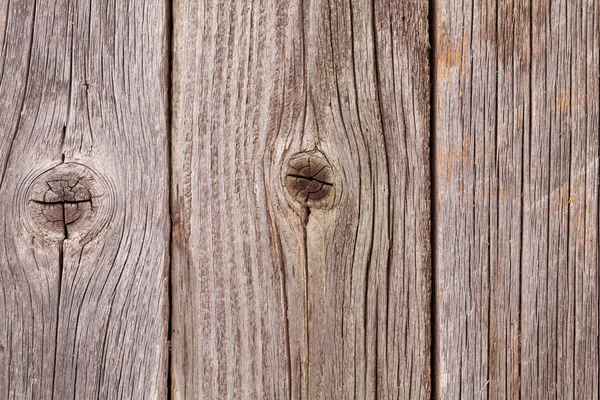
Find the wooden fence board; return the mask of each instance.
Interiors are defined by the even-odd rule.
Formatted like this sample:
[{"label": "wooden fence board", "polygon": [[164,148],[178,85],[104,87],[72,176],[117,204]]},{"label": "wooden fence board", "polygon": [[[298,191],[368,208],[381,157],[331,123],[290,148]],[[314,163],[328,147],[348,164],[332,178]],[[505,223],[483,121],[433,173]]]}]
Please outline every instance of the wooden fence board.
[{"label": "wooden fence board", "polygon": [[175,399],[220,398],[368,398],[429,398],[429,365],[429,142],[427,2],[419,1],[314,1],[288,2],[271,0],[222,2],[175,0],[174,7],[172,254],[173,320],[173,390]]},{"label": "wooden fence board", "polygon": [[436,322],[436,394],[441,398],[598,398],[598,210],[599,56],[599,6],[595,1],[570,2],[565,0],[488,2],[468,0],[436,3],[435,15],[435,149],[436,215],[435,242],[437,311]]},{"label": "wooden fence board", "polygon": [[[143,0],[35,1],[0,1],[0,399],[148,399],[172,397],[176,399],[233,398],[383,398],[598,398],[599,362],[599,262],[600,5],[594,0],[435,1],[433,11],[423,0],[305,0],[298,2],[266,0],[147,2]],[[433,191],[430,199],[429,147],[429,106],[433,112]],[[171,312],[171,387],[168,386],[168,306]],[[432,305],[430,268],[435,269]],[[430,201],[433,207],[433,229],[430,236]],[[430,61],[428,29],[433,33]],[[172,131],[170,155],[167,129]],[[168,42],[173,27],[172,54]]]},{"label": "wooden fence board", "polygon": [[152,399],[167,398],[167,292],[169,227],[168,223],[167,78],[167,10],[165,2],[123,1],[1,0],[0,5],[0,318],[0,399]]}]

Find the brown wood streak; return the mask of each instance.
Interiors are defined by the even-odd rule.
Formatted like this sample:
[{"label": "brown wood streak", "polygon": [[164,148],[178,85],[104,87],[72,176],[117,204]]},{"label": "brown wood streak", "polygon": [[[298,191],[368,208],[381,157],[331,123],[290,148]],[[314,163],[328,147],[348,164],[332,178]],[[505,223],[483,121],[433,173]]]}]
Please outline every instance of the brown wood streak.
[{"label": "brown wood streak", "polygon": [[436,118],[435,178],[437,183],[436,276],[438,298],[436,391],[440,398],[598,398],[598,211],[599,59],[600,9],[597,1],[587,0],[581,2],[522,0],[488,2],[468,0],[436,3]]},{"label": "brown wood streak", "polygon": [[[0,244],[0,398],[10,400],[35,399],[166,399],[167,355],[168,190],[167,117],[166,3],[162,2],[131,1],[0,0],[0,18]],[[42,207],[55,209],[45,216],[58,226],[45,226],[42,219],[31,215]],[[34,186],[47,193],[49,197],[31,197]],[[81,172],[89,177],[80,182]]]},{"label": "brown wood streak", "polygon": [[[429,359],[429,226],[428,115],[429,71],[427,65],[427,1],[259,1],[203,2],[176,0],[174,4],[173,139],[173,258],[172,262],[173,314],[173,394],[175,399],[222,398],[328,398],[428,398],[430,394]],[[283,185],[289,161],[298,152],[322,151],[338,181],[333,206],[317,207],[295,201]]]}]

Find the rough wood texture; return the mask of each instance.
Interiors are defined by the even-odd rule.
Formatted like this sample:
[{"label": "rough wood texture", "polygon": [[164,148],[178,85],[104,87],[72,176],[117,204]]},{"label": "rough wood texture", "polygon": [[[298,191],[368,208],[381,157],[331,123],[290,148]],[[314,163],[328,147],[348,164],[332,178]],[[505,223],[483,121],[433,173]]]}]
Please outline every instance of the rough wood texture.
[{"label": "rough wood texture", "polygon": [[0,0],[0,281],[0,398],[12,400],[33,399],[166,399],[167,353],[168,191],[167,110],[166,6],[163,2],[130,1]]},{"label": "rough wood texture", "polygon": [[430,397],[429,364],[429,174],[428,170],[429,108],[427,2],[423,1],[237,1],[229,2],[180,0],[174,1],[173,198],[173,390],[175,399],[241,398],[344,399],[422,399]]},{"label": "rough wood texture", "polygon": [[599,5],[597,1],[539,0],[488,1],[437,1],[435,13],[435,101],[436,265],[437,320],[436,393],[441,398],[591,398],[598,398],[598,199],[599,74]]}]

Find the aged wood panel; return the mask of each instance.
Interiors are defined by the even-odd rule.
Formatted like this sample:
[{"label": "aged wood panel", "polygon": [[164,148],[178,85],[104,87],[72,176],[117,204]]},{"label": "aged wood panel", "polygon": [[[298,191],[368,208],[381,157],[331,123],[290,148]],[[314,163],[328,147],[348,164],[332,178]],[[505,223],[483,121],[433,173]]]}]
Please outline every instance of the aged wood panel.
[{"label": "aged wood panel", "polygon": [[169,227],[168,206],[167,78],[168,66],[166,35],[168,11],[164,2],[131,1],[1,0],[0,5],[1,44],[0,71],[0,321],[0,399],[158,399],[167,397],[167,288]]},{"label": "aged wood panel", "polygon": [[592,0],[573,2],[565,0],[540,1],[518,0],[489,2],[467,0],[436,3],[435,16],[435,193],[436,210],[435,249],[436,333],[436,392],[439,398],[598,398],[598,215],[599,55],[599,4]]},{"label": "aged wood panel", "polygon": [[600,9],[598,3],[592,0],[581,2],[556,1],[549,3],[541,2],[532,8],[532,105],[531,144],[526,145],[524,161],[529,163],[529,172],[524,180],[524,250],[523,254],[522,393],[525,398],[535,395],[562,398],[598,398],[598,184],[599,88],[599,26]]},{"label": "aged wood panel", "polygon": [[430,398],[429,326],[430,288],[429,203],[429,131],[428,6],[426,1],[236,1],[229,2],[180,0],[174,2],[173,124],[172,373],[174,399],[227,398],[341,399],[346,398]]}]

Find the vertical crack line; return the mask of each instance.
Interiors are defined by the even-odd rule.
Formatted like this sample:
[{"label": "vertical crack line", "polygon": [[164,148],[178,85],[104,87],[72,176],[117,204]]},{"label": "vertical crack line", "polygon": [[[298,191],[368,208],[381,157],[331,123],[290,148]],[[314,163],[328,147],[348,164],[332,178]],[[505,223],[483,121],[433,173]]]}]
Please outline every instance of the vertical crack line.
[{"label": "vertical crack line", "polygon": [[[51,399],[53,400],[55,395],[56,379],[56,374],[58,366],[57,358],[58,354],[58,343],[60,316],[61,290],[62,292],[62,279],[64,263],[64,238],[60,244],[58,248],[59,251],[58,276],[57,280],[58,284],[56,312],[55,338],[54,343],[54,364],[52,382]],[[64,203],[63,205],[63,222],[65,225],[66,230],[66,224],[64,220]]]},{"label": "vertical crack line", "polygon": [[308,243],[308,225],[311,212],[309,207],[305,207],[306,212],[303,220],[304,259],[305,281],[305,293],[304,297],[305,305],[305,317],[306,349],[306,369],[305,374],[307,399],[310,399],[310,384],[309,380],[310,376],[310,341],[309,343],[310,335],[310,316],[309,277]]},{"label": "vertical crack line", "polygon": [[172,158],[173,146],[172,139],[173,133],[172,128],[173,114],[173,95],[172,91],[173,81],[173,71],[172,64],[174,43],[174,5],[172,0],[165,0],[165,57],[164,55],[166,65],[165,76],[166,95],[165,114],[165,125],[167,136],[167,147],[166,151],[167,169],[167,176],[166,180],[167,184],[168,218],[168,260],[165,273],[167,281],[166,289],[168,305],[166,307],[167,317],[167,345],[166,368],[166,379],[167,391],[166,398],[169,400],[174,397],[173,376],[172,366],[173,362],[172,350],[173,308],[172,250],[173,248],[173,205],[174,198],[173,191],[173,156]]},{"label": "vertical crack line", "polygon": [[[61,137],[60,146],[61,150],[64,150],[65,139],[66,137],[67,126],[68,125],[64,124],[61,130]],[[64,152],[61,157],[63,163],[65,157]]]},{"label": "vertical crack line", "polygon": [[[292,400],[292,374],[291,345],[289,322],[289,318],[288,314],[289,310],[288,306],[289,302],[288,297],[287,280],[283,255],[283,248],[281,240],[281,236],[277,233],[272,235],[275,246],[275,254],[278,256],[277,261],[279,262],[281,277],[281,281],[282,299],[284,311],[284,328],[286,339],[287,367],[287,377],[288,381],[287,392],[287,400]],[[275,225],[271,218],[270,213],[267,213],[267,218],[270,228],[272,230]]]},{"label": "vertical crack line", "polygon": [[438,320],[437,288],[438,284],[437,261],[437,255],[436,226],[438,218],[436,203],[436,198],[438,190],[436,175],[437,172],[436,167],[437,163],[436,116],[435,112],[437,99],[436,87],[437,69],[436,63],[437,49],[437,25],[436,0],[428,0],[428,31],[430,50],[429,48],[430,88],[430,109],[429,122],[430,120],[429,157],[430,195],[430,213],[431,217],[430,226],[430,257],[431,261],[430,274],[430,325],[429,329],[430,333],[430,381],[431,399],[439,398],[440,394],[439,391],[437,374],[439,366],[438,354],[439,348],[437,332]]},{"label": "vertical crack line", "polygon": [[68,239],[68,229],[66,219],[65,204],[67,203],[63,202],[61,204],[62,218],[63,226],[64,240]]},{"label": "vertical crack line", "polygon": [[[54,363],[52,383],[51,399],[54,399],[56,382],[56,372],[58,369],[58,363],[57,359],[59,339],[60,313],[61,295],[62,289],[64,262],[64,249],[65,241],[68,240],[68,227],[67,225],[65,205],[70,204],[77,204],[85,201],[61,201],[57,203],[41,203],[44,204],[60,204],[61,208],[63,228],[64,237],[62,239],[58,248],[59,254],[58,265],[57,292],[56,318],[54,348]],[[76,383],[73,389],[76,390]]]}]

